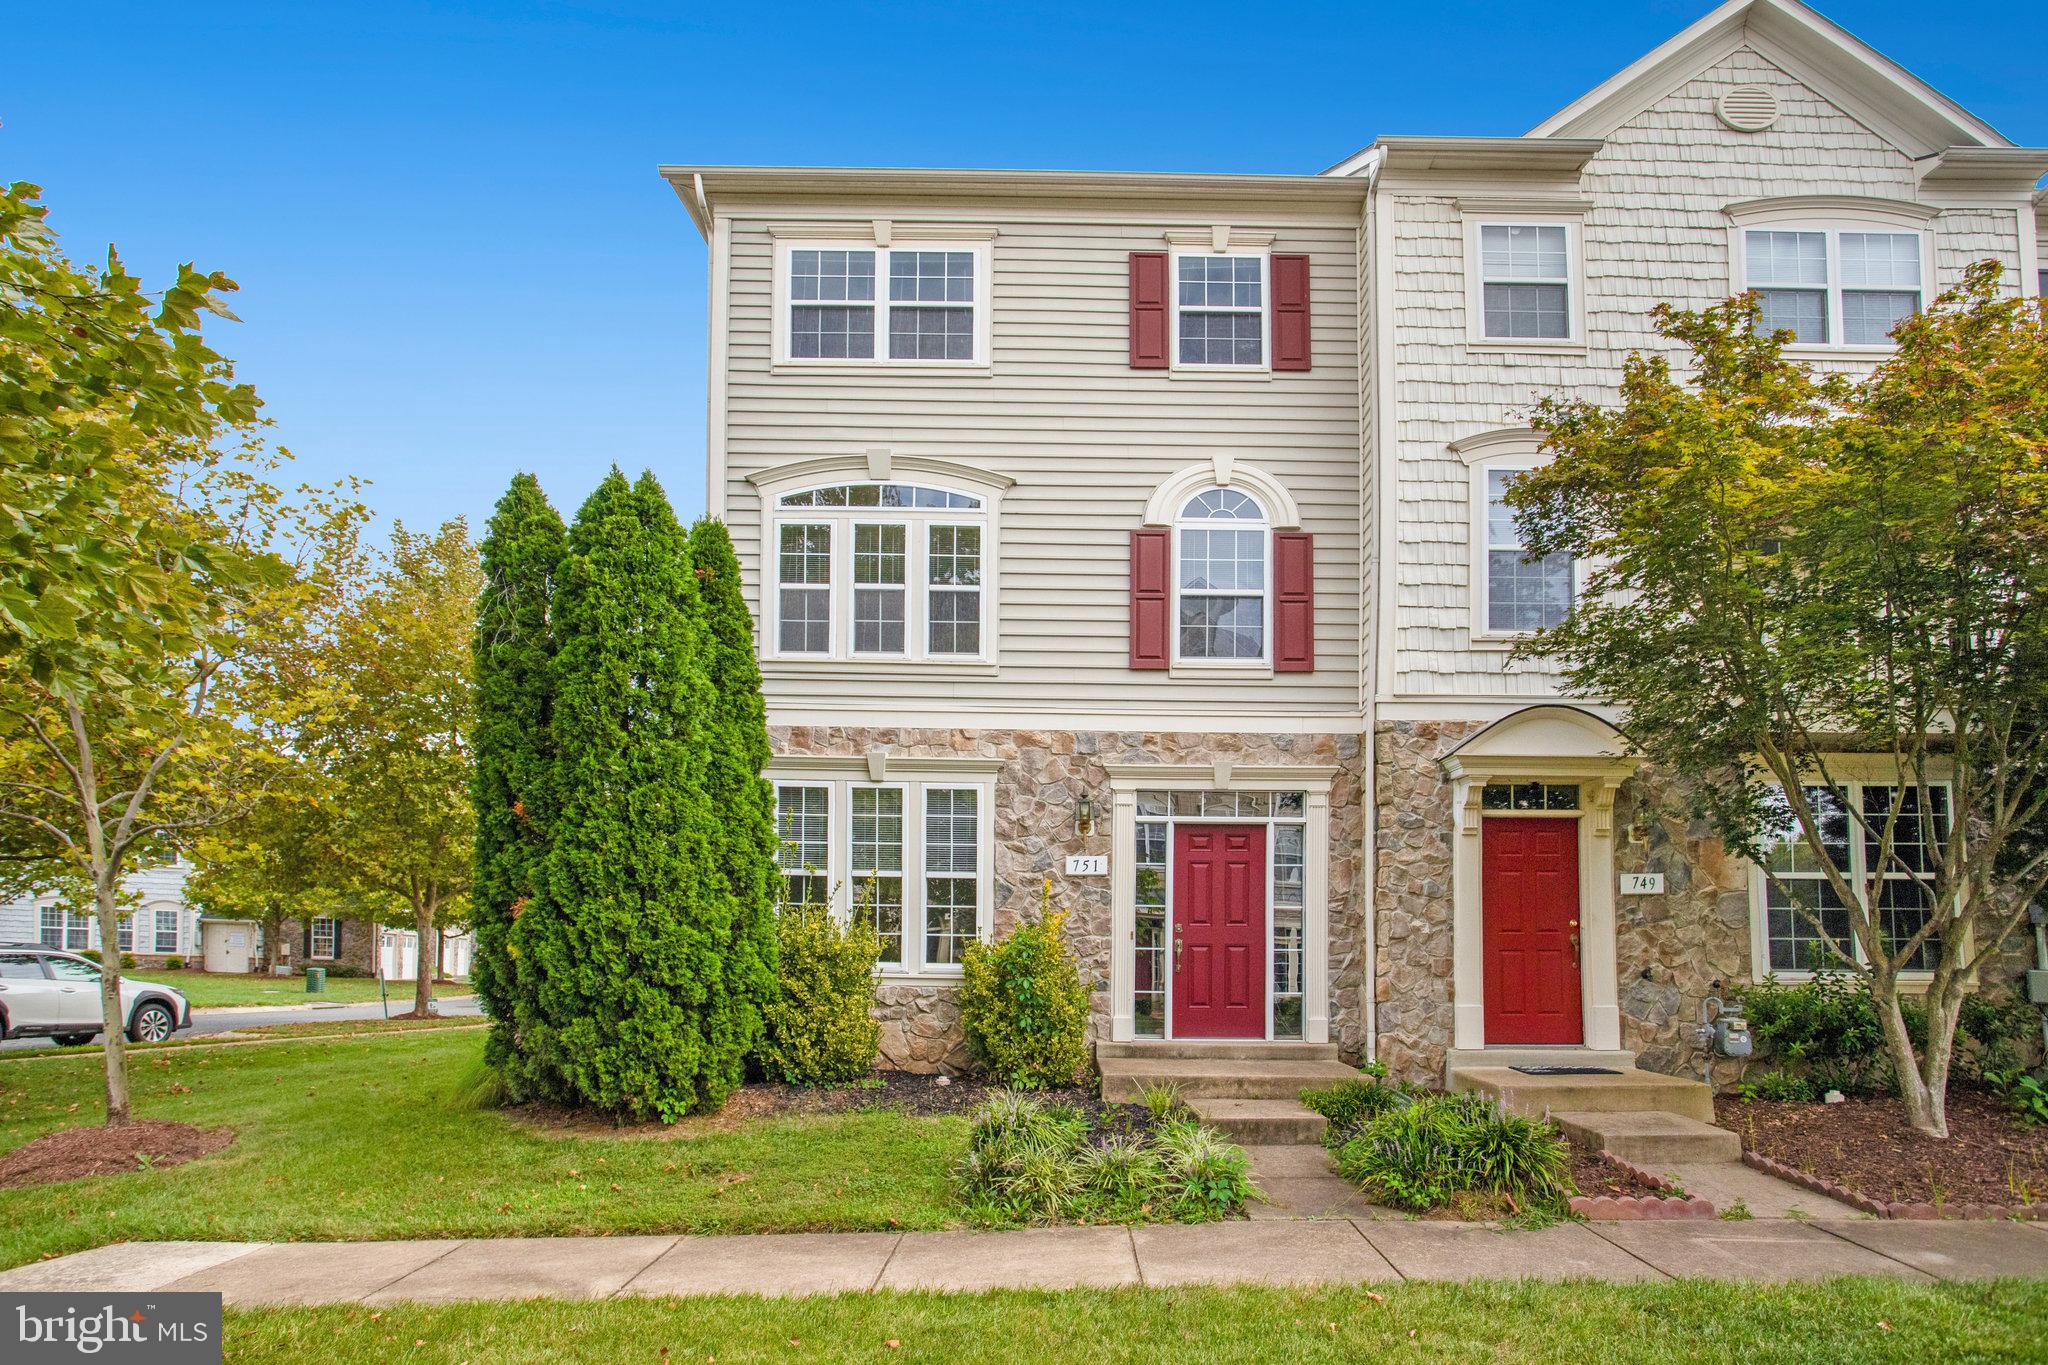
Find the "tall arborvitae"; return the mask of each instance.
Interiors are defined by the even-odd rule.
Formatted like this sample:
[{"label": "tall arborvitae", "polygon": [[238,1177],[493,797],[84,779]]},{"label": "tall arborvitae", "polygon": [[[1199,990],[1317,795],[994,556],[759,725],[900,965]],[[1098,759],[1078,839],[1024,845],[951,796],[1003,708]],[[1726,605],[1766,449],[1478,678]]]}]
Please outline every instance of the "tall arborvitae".
[{"label": "tall arborvitae", "polygon": [[707,779],[714,808],[720,812],[716,851],[734,898],[733,934],[726,958],[726,977],[735,996],[734,1024],[743,1031],[742,1048],[751,1053],[758,1045],[761,1014],[778,990],[775,966],[777,935],[774,917],[780,885],[773,789],[761,775],[771,756],[752,622],[744,600],[739,566],[725,525],[708,517],[699,521],[690,532],[690,553],[706,615],[708,667],[716,697]]},{"label": "tall arborvitae", "polygon": [[552,731],[557,759],[556,826],[536,895],[512,927],[511,946],[534,990],[519,1011],[519,1092],[562,1098],[633,1117],[674,1118],[721,1104],[740,1080],[741,1055],[724,961],[732,936],[732,895],[715,857],[713,833],[719,818],[704,784],[715,699],[705,665],[705,625],[685,534],[651,478],[633,488],[615,469],[578,513],[555,597],[556,685]]},{"label": "tall arborvitae", "polygon": [[487,1053],[501,1068],[509,1062],[516,1040],[518,965],[506,952],[510,921],[524,910],[533,895],[554,809],[554,753],[551,741],[554,642],[549,604],[565,550],[565,526],[532,474],[516,475],[492,516],[480,550],[485,582],[478,604],[473,648],[476,716],[472,745],[476,839],[471,913],[476,947],[471,976],[493,1025]]}]

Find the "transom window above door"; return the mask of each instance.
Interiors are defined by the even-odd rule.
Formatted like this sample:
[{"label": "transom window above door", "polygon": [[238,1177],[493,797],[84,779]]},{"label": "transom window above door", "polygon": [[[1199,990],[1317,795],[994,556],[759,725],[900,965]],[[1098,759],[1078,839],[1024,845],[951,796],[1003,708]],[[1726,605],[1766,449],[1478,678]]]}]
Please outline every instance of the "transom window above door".
[{"label": "transom window above door", "polygon": [[1924,307],[1926,278],[1924,233],[1872,229],[1789,226],[1747,229],[1743,234],[1744,287],[1758,294],[1764,330],[1790,332],[1795,343],[1813,346],[1884,347],[1892,345],[1891,331]]},{"label": "transom window above door", "polygon": [[930,486],[877,481],[828,485],[780,494],[770,524],[771,588],[767,614],[770,657],[971,661],[984,660],[988,651],[987,596],[992,586],[992,519],[983,496]]},{"label": "transom window above door", "polygon": [[985,365],[988,357],[989,251],[986,243],[918,243],[911,245],[803,242],[786,244],[781,252],[778,360],[795,364]]}]

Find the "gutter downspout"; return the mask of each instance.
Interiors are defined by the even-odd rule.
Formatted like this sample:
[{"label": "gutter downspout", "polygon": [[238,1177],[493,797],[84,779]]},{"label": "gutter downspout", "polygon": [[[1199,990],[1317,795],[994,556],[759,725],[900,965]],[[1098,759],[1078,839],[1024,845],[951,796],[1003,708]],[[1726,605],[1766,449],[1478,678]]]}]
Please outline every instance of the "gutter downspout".
[{"label": "gutter downspout", "polygon": [[[1360,413],[1361,458],[1360,487],[1375,489],[1371,514],[1365,524],[1374,534],[1362,538],[1361,574],[1368,563],[1374,565],[1371,592],[1362,591],[1367,619],[1361,622],[1361,652],[1374,640],[1362,680],[1361,711],[1362,742],[1365,746],[1362,843],[1365,946],[1364,950],[1365,976],[1362,992],[1366,1061],[1377,1061],[1377,756],[1375,702],[1379,689],[1377,637],[1385,588],[1377,571],[1381,517],[1378,425],[1386,396],[1379,382],[1381,357],[1377,353],[1380,324],[1380,273],[1376,266],[1382,246],[1376,229],[1377,177],[1385,152],[1370,152],[1359,169],[1368,183],[1361,213],[1363,292],[1368,304],[1374,348],[1373,364],[1362,368],[1361,383],[1372,385],[1374,422],[1369,427]],[[1368,448],[1373,455],[1369,466],[1363,457]]]}]

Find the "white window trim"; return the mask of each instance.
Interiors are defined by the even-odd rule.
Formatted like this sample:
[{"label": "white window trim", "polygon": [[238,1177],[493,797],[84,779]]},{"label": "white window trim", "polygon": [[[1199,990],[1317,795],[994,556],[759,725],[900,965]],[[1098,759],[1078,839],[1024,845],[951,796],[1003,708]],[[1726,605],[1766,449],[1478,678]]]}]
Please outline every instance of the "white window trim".
[{"label": "white window trim", "polygon": [[[991,370],[992,248],[991,240],[907,238],[898,245],[889,233],[838,237],[790,237],[778,233],[774,249],[773,368],[777,371],[810,372],[858,372],[879,369],[905,369],[986,373]],[[893,250],[967,252],[974,256],[973,357],[966,360],[926,359],[893,359],[887,356],[890,301],[888,296],[889,256]],[[798,250],[838,250],[874,252],[876,258],[875,355],[869,358],[794,357],[791,353],[790,299],[791,254]]]},{"label": "white window trim", "polygon": [[[748,477],[762,500],[759,583],[760,660],[779,669],[843,671],[853,664],[863,672],[900,668],[914,674],[992,671],[1000,657],[1001,500],[1015,480],[958,462],[920,456],[896,456],[885,448],[827,457],[774,468]],[[851,649],[851,525],[856,521],[909,520],[921,533],[926,525],[977,525],[982,531],[982,628],[979,654],[933,654],[928,651],[928,534],[911,547],[904,655],[854,654]],[[785,652],[780,648],[779,533],[784,524],[833,524],[831,597],[832,647],[828,652]],[[868,483],[899,483],[934,488],[980,499],[981,509],[917,509],[780,507],[782,496],[819,487]]]},{"label": "white window trim", "polygon": [[[1536,212],[1467,211],[1462,214],[1466,263],[1467,346],[1471,349],[1494,351],[1584,351],[1586,347],[1585,281],[1582,213],[1573,209]],[[1561,226],[1566,232],[1568,315],[1569,335],[1565,338],[1520,338],[1487,336],[1485,329],[1483,260],[1480,243],[1482,227]]]},{"label": "white window trim", "polygon": [[[340,919],[329,916],[317,916],[308,922],[308,961],[332,961],[337,959],[341,943]],[[332,926],[332,941],[328,950],[323,953],[318,949],[319,933],[318,926],[324,923]]]},{"label": "white window trim", "polygon": [[[1252,487],[1236,486],[1227,489],[1250,499],[1260,509],[1264,584],[1261,592],[1261,654],[1255,658],[1214,658],[1183,656],[1181,631],[1182,561],[1181,535],[1184,529],[1246,529],[1242,522],[1231,520],[1189,520],[1184,516],[1188,504],[1203,493],[1227,487],[1220,484],[1200,484],[1185,492],[1174,511],[1170,532],[1169,571],[1170,575],[1169,624],[1171,639],[1170,668],[1208,676],[1264,677],[1273,675],[1274,581],[1273,561],[1275,518],[1271,507]],[[1197,592],[1196,596],[1250,596],[1241,590],[1226,592]]]},{"label": "white window trim", "polygon": [[[178,907],[173,905],[158,904],[146,908],[150,918],[151,953],[160,955],[179,954],[184,950],[183,916]],[[161,947],[163,918],[166,914],[171,917],[172,935],[172,946],[168,948]]]},{"label": "white window trim", "polygon": [[[780,884],[786,897],[787,878],[794,875],[815,875],[825,879],[827,887],[827,906],[831,903],[833,892],[839,879],[837,866],[834,861],[838,846],[835,836],[839,802],[832,782],[774,777],[770,776],[776,795],[775,807],[777,822],[777,865]],[[826,793],[826,855],[823,864],[807,863],[795,870],[781,866],[780,855],[785,841],[781,840],[779,792],[785,787],[821,790]]]},{"label": "white window trim", "polygon": [[[1489,477],[1492,472],[1526,472],[1547,466],[1553,457],[1540,449],[1541,436],[1530,430],[1512,429],[1486,433],[1451,444],[1450,449],[1468,465],[1468,569],[1470,576],[1469,634],[1473,646],[1481,648],[1509,648],[1534,632],[1496,630],[1490,627]],[[1573,557],[1573,601],[1576,605],[1584,592],[1587,566],[1583,558]]]},{"label": "white window trim", "polygon": [[[1807,196],[1749,201],[1728,206],[1724,211],[1729,221],[1730,296],[1748,291],[1747,232],[1754,230],[1827,233],[1827,270],[1826,303],[1829,338],[1843,337],[1839,237],[1842,232],[1883,232],[1914,235],[1919,239],[1921,260],[1920,311],[1924,312],[1938,293],[1933,225],[1938,209],[1910,202],[1842,196]],[[1831,339],[1828,343],[1798,342],[1785,346],[1785,355],[1802,359],[1887,356],[1896,349],[1895,343],[1853,344]]]},{"label": "white window trim", "polygon": [[[1169,252],[1169,372],[1193,375],[1223,375],[1268,379],[1272,373],[1272,295],[1270,238],[1262,239],[1262,244],[1254,246],[1241,235],[1230,238],[1220,250],[1211,245],[1201,249],[1171,244]],[[1184,258],[1199,256],[1237,257],[1258,260],[1260,276],[1261,361],[1258,365],[1184,363],[1180,358],[1180,315],[1179,264]],[[1189,309],[1195,312],[1251,312],[1247,309],[1206,307]]]},{"label": "white window trim", "polygon": [[[1751,980],[1760,982],[1771,976],[1781,982],[1807,982],[1818,976],[1844,974],[1858,969],[1844,967],[1831,971],[1772,970],[1770,959],[1768,883],[1761,867],[1753,863],[1749,867],[1751,964]],[[1902,779],[1888,760],[1868,755],[1851,755],[1828,758],[1829,778],[1843,790],[1854,811],[1860,812],[1865,787],[1900,787]],[[1859,819],[1851,818],[1850,865],[1846,875],[1852,886],[1862,890],[1867,869],[1864,829]],[[1927,786],[1947,790],[1953,810],[1952,776],[1942,763],[1930,769]],[[1901,983],[1923,987],[1934,977],[1931,969],[1904,969],[1898,974]],[[1806,774],[1801,785],[1827,785],[1821,774]],[[1852,937],[1852,954],[1861,964],[1864,951]]]},{"label": "white window trim", "polygon": [[830,836],[829,909],[842,924],[851,918],[858,893],[848,872],[851,840],[851,790],[857,787],[893,786],[905,791],[904,874],[905,955],[902,964],[877,965],[876,976],[883,983],[957,982],[964,976],[960,965],[925,963],[925,790],[973,788],[977,791],[976,937],[989,942],[994,930],[993,886],[995,781],[999,760],[898,758],[879,751],[865,756],[798,756],[774,758],[764,774],[773,785],[829,788]]}]

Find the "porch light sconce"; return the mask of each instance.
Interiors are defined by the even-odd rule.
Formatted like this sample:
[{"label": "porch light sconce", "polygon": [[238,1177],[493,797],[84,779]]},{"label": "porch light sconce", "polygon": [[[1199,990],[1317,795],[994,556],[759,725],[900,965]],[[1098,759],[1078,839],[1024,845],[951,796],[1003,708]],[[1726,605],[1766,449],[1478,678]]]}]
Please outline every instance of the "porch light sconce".
[{"label": "porch light sconce", "polygon": [[1095,816],[1093,801],[1091,795],[1083,794],[1079,799],[1076,816],[1076,829],[1078,834],[1085,836],[1093,833]]}]

